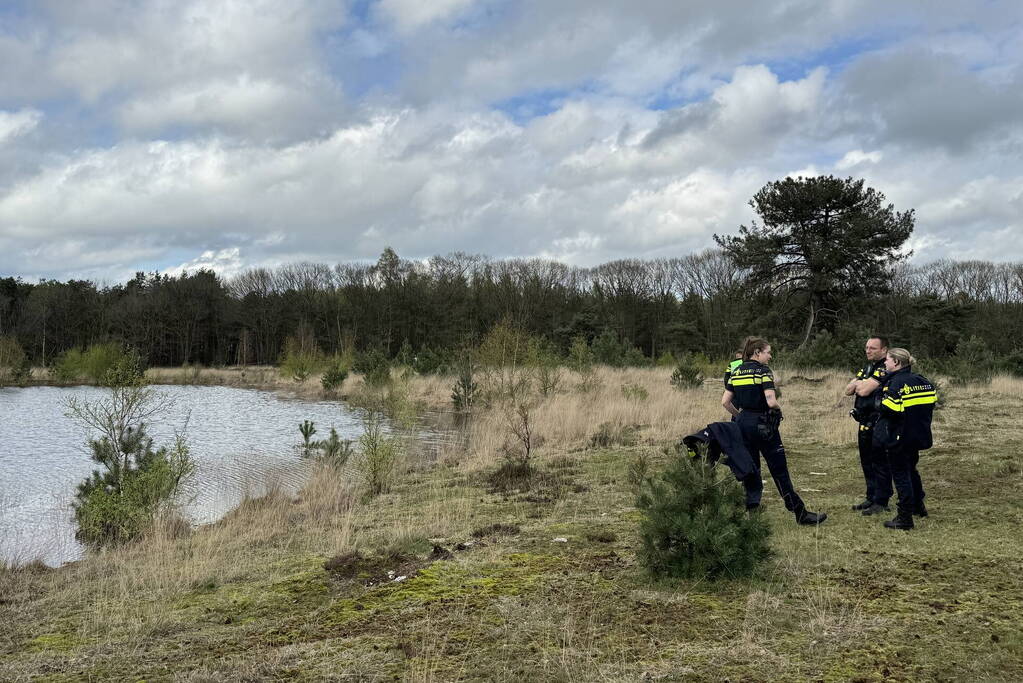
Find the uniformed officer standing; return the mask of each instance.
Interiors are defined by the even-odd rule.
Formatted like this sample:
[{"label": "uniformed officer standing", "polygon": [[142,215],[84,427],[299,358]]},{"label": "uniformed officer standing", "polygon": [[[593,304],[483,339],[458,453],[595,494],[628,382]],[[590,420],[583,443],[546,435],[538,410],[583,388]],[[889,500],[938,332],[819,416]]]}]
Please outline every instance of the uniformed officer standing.
[{"label": "uniformed officer standing", "polygon": [[884,449],[873,443],[873,428],[878,416],[875,406],[875,397],[879,392],[886,375],[885,362],[889,344],[885,337],[875,335],[866,340],[865,351],[867,362],[845,389],[845,395],[855,395],[854,408],[850,413],[858,423],[858,451],[866,489],[865,500],[852,506],[852,510],[861,510],[863,515],[874,515],[888,510],[888,503],[892,493],[891,475]]},{"label": "uniformed officer standing", "polygon": [[778,402],[772,373],[768,365],[772,357],[770,344],[762,338],[748,338],[743,353],[744,362],[730,374],[721,401],[723,407],[734,416],[742,434],[744,443],[753,459],[756,471],[743,480],[747,509],[759,508],[763,487],[760,471],[760,455],[767,462],[768,468],[787,509],[794,514],[799,524],[815,525],[825,521],[827,514],[810,512],[794,488],[787,467],[786,456],[778,428],[781,418],[781,407]]},{"label": "uniformed officer standing", "polygon": [[743,348],[740,348],[735,352],[733,360],[730,361],[724,372],[723,381],[723,385],[727,388],[730,376],[743,362]]},{"label": "uniformed officer standing", "polygon": [[885,364],[887,375],[877,398],[880,416],[874,428],[874,442],[885,448],[898,497],[898,512],[895,518],[884,523],[887,528],[908,530],[914,527],[913,515],[925,517],[928,513],[924,504],[925,494],[917,467],[920,451],[932,447],[931,423],[937,398],[935,388],[929,380],[911,370],[915,360],[905,348],[891,348],[886,357]]}]

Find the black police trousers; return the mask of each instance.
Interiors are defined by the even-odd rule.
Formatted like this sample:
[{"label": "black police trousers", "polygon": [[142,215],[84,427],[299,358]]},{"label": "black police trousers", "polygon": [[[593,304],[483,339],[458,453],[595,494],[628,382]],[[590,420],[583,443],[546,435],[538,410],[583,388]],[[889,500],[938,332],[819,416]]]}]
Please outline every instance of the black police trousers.
[{"label": "black police trousers", "polygon": [[746,493],[746,504],[749,509],[760,504],[763,491],[763,484],[760,472],[760,455],[766,461],[769,471],[787,510],[797,513],[805,508],[804,503],[794,489],[787,466],[786,455],[778,429],[770,428],[770,436],[764,436],[761,425],[765,414],[743,410],[736,419],[746,445],[754,464],[755,472],[743,479],[743,483]]},{"label": "black police trousers", "polygon": [[892,483],[892,475],[885,449],[873,443],[873,429],[864,425],[859,425],[858,438],[858,448],[860,462],[866,486],[866,499],[883,506],[887,506],[893,492]]},{"label": "black police trousers", "polygon": [[898,493],[898,509],[900,513],[912,514],[917,505],[923,502],[925,494],[917,467],[919,459],[919,450],[898,445],[893,448],[887,449],[887,455],[895,488]]}]

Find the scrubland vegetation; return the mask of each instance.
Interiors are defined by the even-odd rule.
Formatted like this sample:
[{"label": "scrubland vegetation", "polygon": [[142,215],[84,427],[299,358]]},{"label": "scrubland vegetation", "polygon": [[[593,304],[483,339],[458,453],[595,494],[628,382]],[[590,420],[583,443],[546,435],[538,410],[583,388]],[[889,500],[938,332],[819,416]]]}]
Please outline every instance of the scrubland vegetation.
[{"label": "scrubland vegetation", "polygon": [[[361,448],[341,465],[321,458],[297,497],[273,488],[252,490],[241,505],[218,523],[189,530],[161,521],[144,537],[55,570],[32,564],[0,569],[0,674],[3,680],[534,680],[598,681],[639,680],[1018,680],[1023,678],[1023,569],[1018,548],[1023,480],[1023,432],[1014,418],[1023,395],[1023,381],[1007,376],[949,385],[935,424],[935,447],[920,459],[931,514],[910,533],[894,532],[848,508],[863,495],[852,421],[840,396],[846,372],[778,367],[787,417],[782,426],[794,482],[807,502],[830,513],[828,522],[816,529],[796,526],[769,482],[764,497],[772,557],[748,578],[656,581],[641,563],[640,514],[629,476],[639,461],[659,470],[678,457],[671,447],[680,437],[721,417],[719,381],[671,383],[674,367],[608,368],[582,357],[573,369],[558,367],[556,385],[543,391],[536,365],[491,365],[483,352],[475,379],[478,395],[466,411],[451,412],[458,373],[425,375],[396,370],[377,388],[353,372],[335,390],[355,402],[451,420],[452,438],[440,453],[425,453],[404,436],[384,486],[372,486]],[[274,381],[322,392],[318,375]],[[699,373],[717,377],[716,362]]]}]

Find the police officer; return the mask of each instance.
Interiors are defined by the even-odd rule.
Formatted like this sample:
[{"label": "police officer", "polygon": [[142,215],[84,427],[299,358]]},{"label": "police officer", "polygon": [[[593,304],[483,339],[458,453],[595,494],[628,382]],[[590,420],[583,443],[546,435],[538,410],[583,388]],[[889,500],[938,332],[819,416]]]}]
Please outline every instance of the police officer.
[{"label": "police officer", "polygon": [[845,389],[845,395],[855,395],[854,408],[850,413],[858,423],[858,452],[866,488],[865,499],[851,507],[868,516],[887,511],[892,491],[891,475],[884,449],[873,443],[873,426],[878,417],[875,407],[875,397],[879,392],[886,375],[885,362],[889,344],[885,337],[875,335],[866,340],[865,351],[867,362]]},{"label": "police officer", "polygon": [[913,516],[928,516],[924,501],[925,494],[917,467],[920,451],[928,449],[932,446],[931,422],[937,398],[935,388],[929,380],[911,370],[915,360],[905,348],[891,348],[885,359],[887,375],[877,398],[879,417],[874,429],[874,442],[885,449],[898,497],[898,512],[895,518],[884,523],[887,528],[907,530],[914,528]]},{"label": "police officer", "polygon": [[[740,348],[735,352],[733,360],[730,361],[724,372],[723,381],[723,385],[727,388],[730,376],[743,362],[743,348]],[[742,344],[745,345],[745,340]],[[733,400],[733,406],[735,405]]]},{"label": "police officer", "polygon": [[766,461],[772,477],[787,509],[794,514],[799,524],[814,525],[822,523],[828,515],[809,512],[794,488],[787,468],[786,455],[778,429],[781,418],[781,407],[778,402],[772,373],[768,365],[772,357],[770,344],[762,338],[747,338],[743,353],[743,363],[730,374],[721,401],[722,406],[734,416],[742,434],[744,443],[755,463],[756,471],[743,480],[747,508],[753,510],[759,508],[763,487],[760,471],[760,455]]}]

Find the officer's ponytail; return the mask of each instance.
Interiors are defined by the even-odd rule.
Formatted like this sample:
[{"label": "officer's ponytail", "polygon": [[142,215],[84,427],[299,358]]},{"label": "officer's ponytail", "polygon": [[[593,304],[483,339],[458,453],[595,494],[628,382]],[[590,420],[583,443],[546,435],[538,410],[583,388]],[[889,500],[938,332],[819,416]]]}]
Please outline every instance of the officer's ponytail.
[{"label": "officer's ponytail", "polygon": [[755,337],[747,337],[743,345],[742,357],[744,361],[749,361],[751,357],[769,346],[769,344],[766,339]]},{"label": "officer's ponytail", "polygon": [[911,356],[910,352],[904,348],[897,347],[889,349],[888,355],[899,362],[899,368],[905,368],[910,366],[917,362],[915,358]]}]

